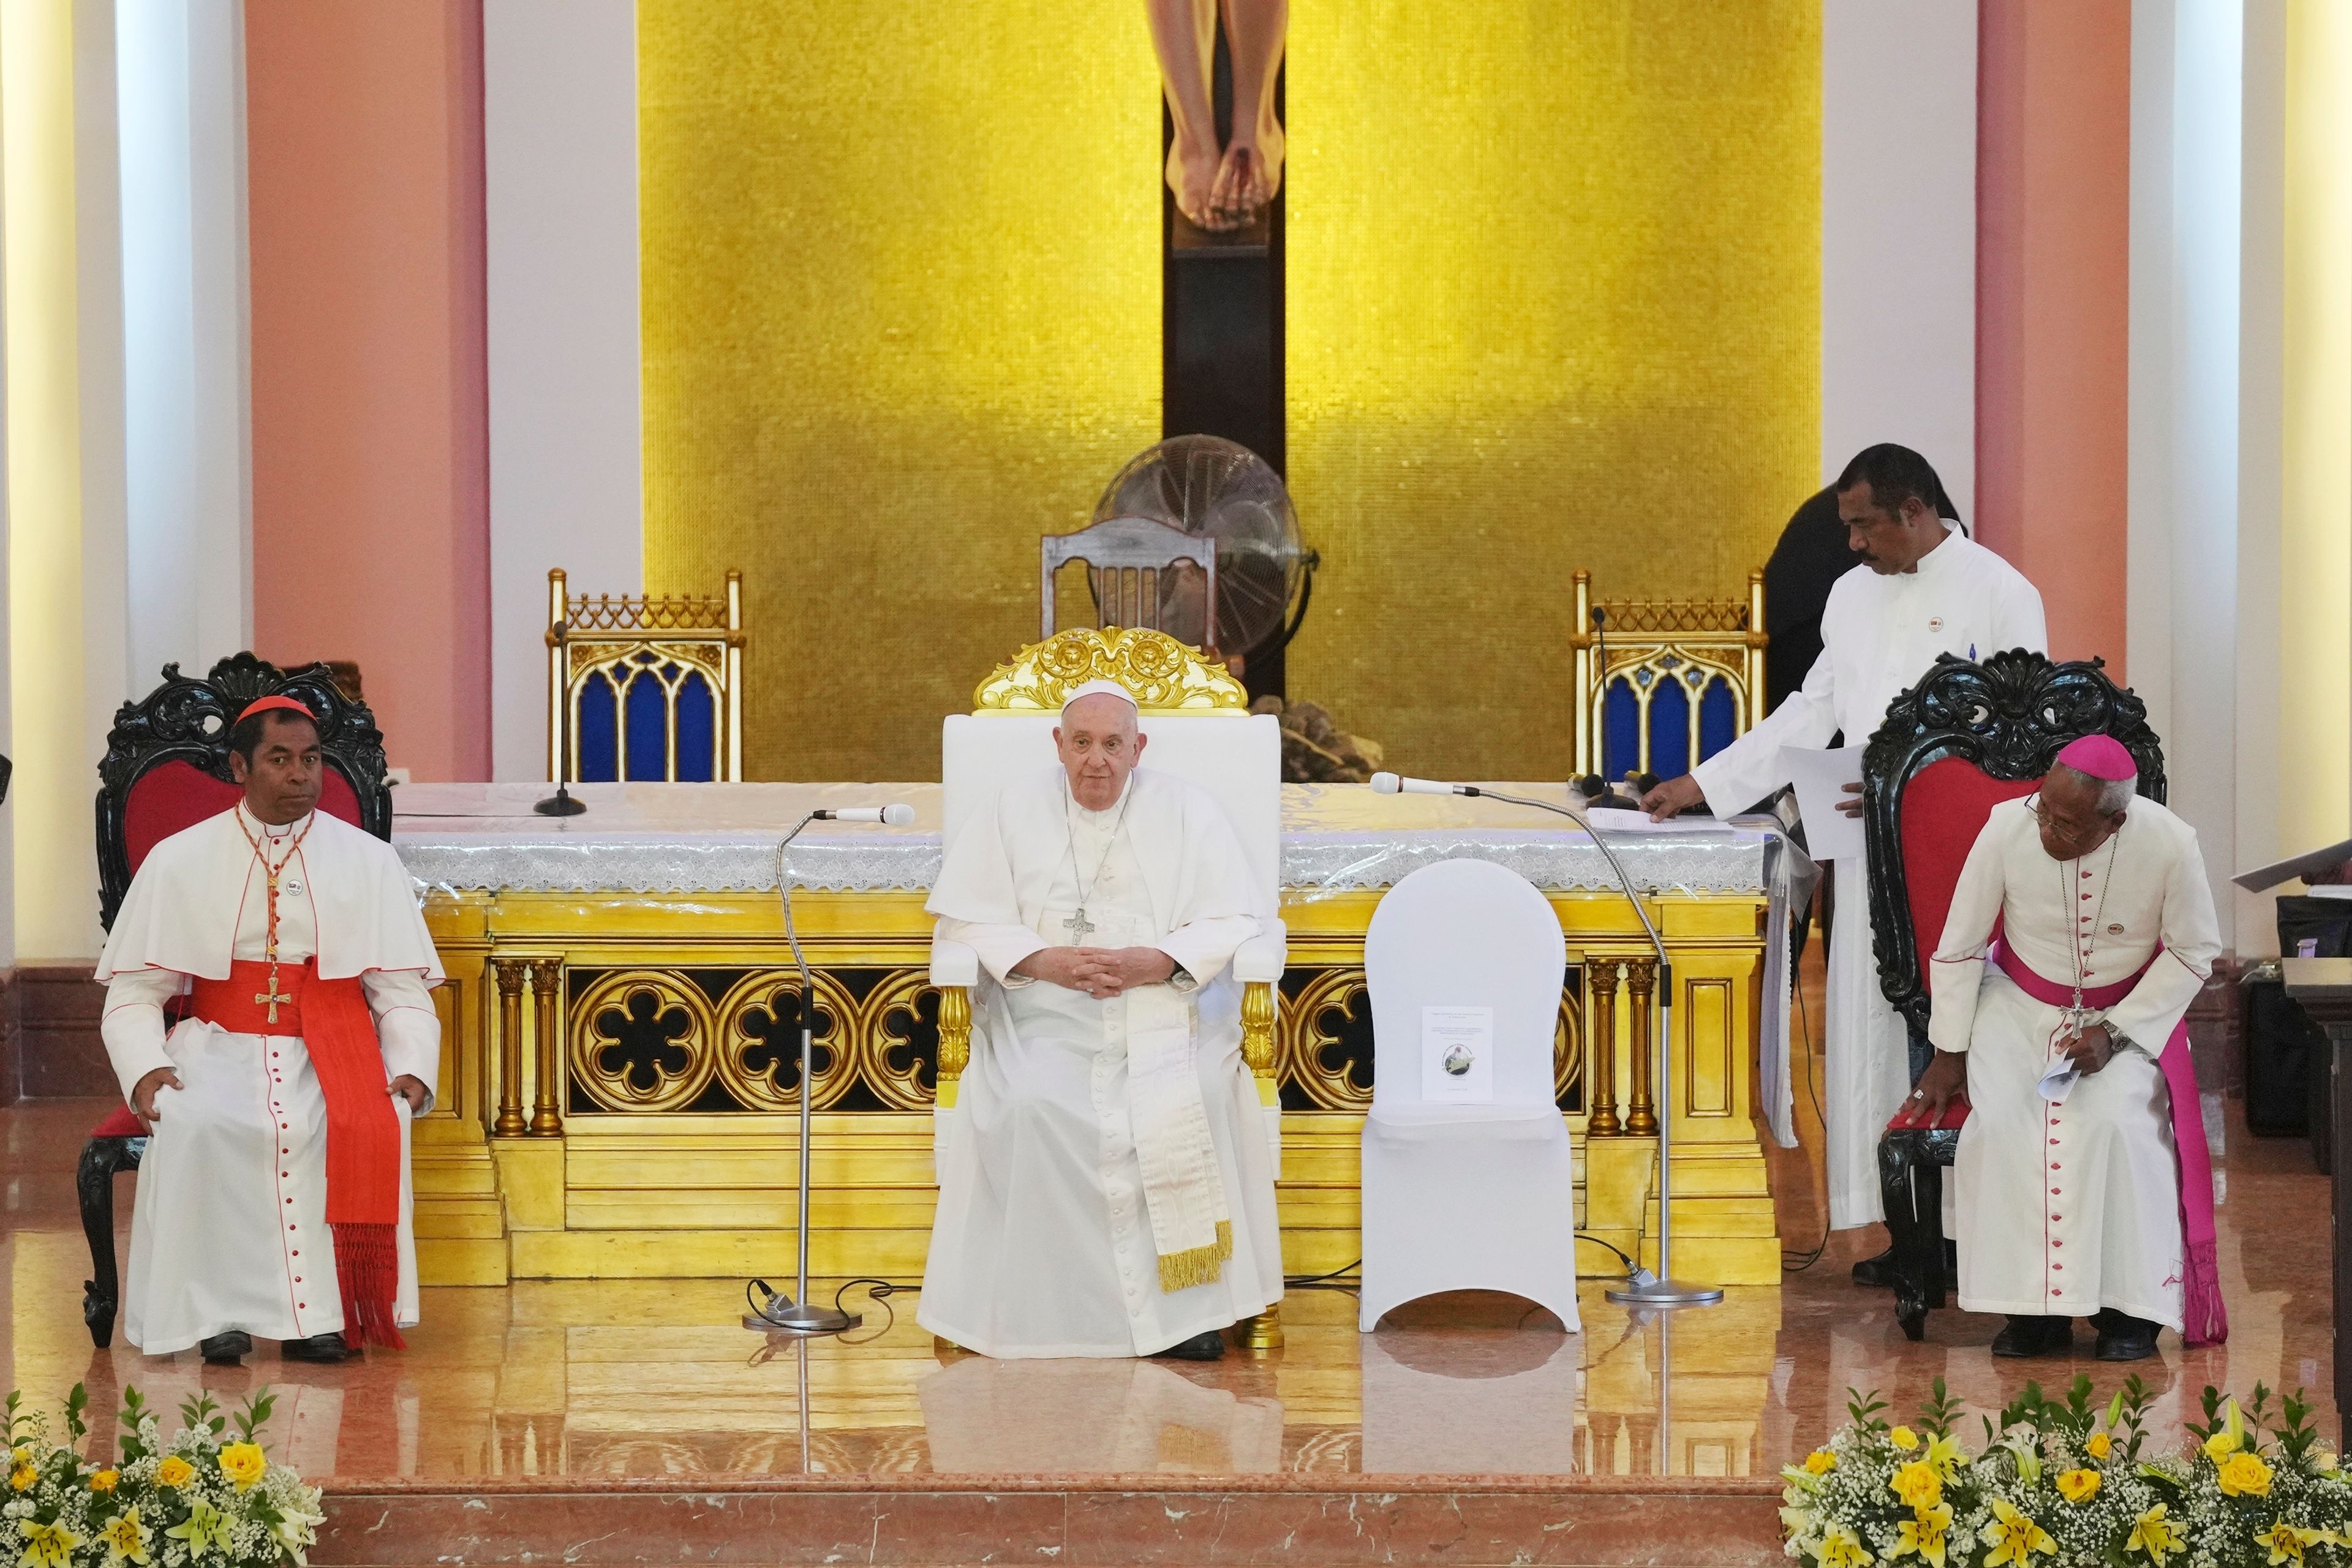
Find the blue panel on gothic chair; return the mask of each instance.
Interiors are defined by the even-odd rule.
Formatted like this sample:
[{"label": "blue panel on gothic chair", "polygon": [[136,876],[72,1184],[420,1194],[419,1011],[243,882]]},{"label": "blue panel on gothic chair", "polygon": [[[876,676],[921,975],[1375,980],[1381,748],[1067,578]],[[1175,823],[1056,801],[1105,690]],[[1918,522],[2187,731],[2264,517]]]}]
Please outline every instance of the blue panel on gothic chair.
[{"label": "blue panel on gothic chair", "polygon": [[618,723],[617,699],[612,684],[602,672],[592,672],[581,682],[573,696],[578,763],[575,778],[581,782],[607,782],[618,779]]},{"label": "blue panel on gothic chair", "polygon": [[717,778],[719,771],[715,695],[707,679],[698,671],[689,671],[679,684],[677,695],[677,756],[673,777],[681,782],[709,782]]},{"label": "blue panel on gothic chair", "polygon": [[627,689],[625,704],[627,744],[626,778],[631,781],[664,781],[668,775],[668,719],[663,685],[650,669],[637,674]]},{"label": "blue panel on gothic chair", "polygon": [[1601,777],[1615,781],[1638,763],[1640,742],[1640,708],[1632,680],[1622,677],[1610,681],[1604,689]]},{"label": "blue panel on gothic chair", "polygon": [[1699,731],[1700,761],[1706,760],[1728,746],[1737,736],[1738,703],[1729,682],[1719,676],[1712,677],[1702,696],[1699,707]]},{"label": "blue panel on gothic chair", "polygon": [[1691,765],[1689,728],[1690,706],[1686,691],[1681,680],[1671,674],[1660,679],[1649,710],[1650,772],[1661,779],[1675,778],[1688,772]]}]

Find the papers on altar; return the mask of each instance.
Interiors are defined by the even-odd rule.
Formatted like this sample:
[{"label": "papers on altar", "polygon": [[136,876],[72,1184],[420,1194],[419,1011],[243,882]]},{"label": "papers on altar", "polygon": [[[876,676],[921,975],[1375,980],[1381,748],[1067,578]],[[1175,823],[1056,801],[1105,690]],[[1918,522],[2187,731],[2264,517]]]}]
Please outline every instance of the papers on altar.
[{"label": "papers on altar", "polygon": [[1493,1008],[1483,1006],[1429,1005],[1422,1009],[1423,1099],[1432,1104],[1494,1104],[1493,1067]]}]

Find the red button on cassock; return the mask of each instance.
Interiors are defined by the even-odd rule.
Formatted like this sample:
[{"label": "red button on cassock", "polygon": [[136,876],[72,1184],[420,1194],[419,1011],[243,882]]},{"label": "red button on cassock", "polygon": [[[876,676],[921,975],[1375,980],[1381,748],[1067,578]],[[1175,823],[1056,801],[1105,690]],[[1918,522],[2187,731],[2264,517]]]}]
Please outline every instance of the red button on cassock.
[{"label": "red button on cassock", "polygon": [[2051,1266],[2053,1270],[2063,1270],[2063,1264],[2053,1263]]}]

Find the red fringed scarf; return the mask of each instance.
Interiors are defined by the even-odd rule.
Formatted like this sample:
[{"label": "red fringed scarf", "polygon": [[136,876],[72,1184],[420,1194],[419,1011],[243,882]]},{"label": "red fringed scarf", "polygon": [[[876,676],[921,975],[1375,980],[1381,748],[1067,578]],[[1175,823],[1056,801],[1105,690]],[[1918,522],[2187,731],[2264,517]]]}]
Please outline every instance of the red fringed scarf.
[{"label": "red fringed scarf", "polygon": [[322,1091],[327,1110],[327,1217],[333,1237],[347,1344],[405,1347],[394,1321],[398,1273],[397,1229],[400,1199],[401,1137],[398,1118],[391,1104],[382,1050],[359,979],[320,980],[312,962],[278,967],[280,995],[275,1022],[269,1019],[269,963],[236,960],[226,981],[195,980],[189,1011],[229,1032],[301,1038]]}]

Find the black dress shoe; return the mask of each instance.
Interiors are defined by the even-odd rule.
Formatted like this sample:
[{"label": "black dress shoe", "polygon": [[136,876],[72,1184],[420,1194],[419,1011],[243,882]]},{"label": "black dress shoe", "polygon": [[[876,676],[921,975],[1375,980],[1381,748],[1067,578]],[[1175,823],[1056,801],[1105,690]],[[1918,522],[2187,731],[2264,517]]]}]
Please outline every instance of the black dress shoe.
[{"label": "black dress shoe", "polygon": [[2007,1326],[1995,1336],[1990,1347],[1992,1355],[2010,1358],[2025,1358],[2065,1354],[2072,1351],[2073,1320],[2063,1317],[2010,1315]]},{"label": "black dress shoe", "polygon": [[204,1339],[200,1344],[200,1352],[205,1363],[211,1365],[230,1366],[239,1365],[244,1356],[251,1352],[252,1343],[249,1334],[243,1331],[233,1330]]},{"label": "black dress shoe", "polygon": [[279,1350],[283,1360],[323,1363],[335,1363],[350,1359],[352,1352],[340,1331],[282,1342]]},{"label": "black dress shoe", "polygon": [[2109,1309],[2104,1309],[2092,1319],[2097,1333],[2095,1355],[2100,1361],[2125,1362],[2147,1359],[2157,1354],[2157,1339],[2161,1325]]},{"label": "black dress shoe", "polygon": [[1211,1331],[1181,1342],[1154,1353],[1154,1359],[1176,1359],[1199,1362],[1215,1361],[1223,1357],[1226,1348],[1222,1331]]}]

